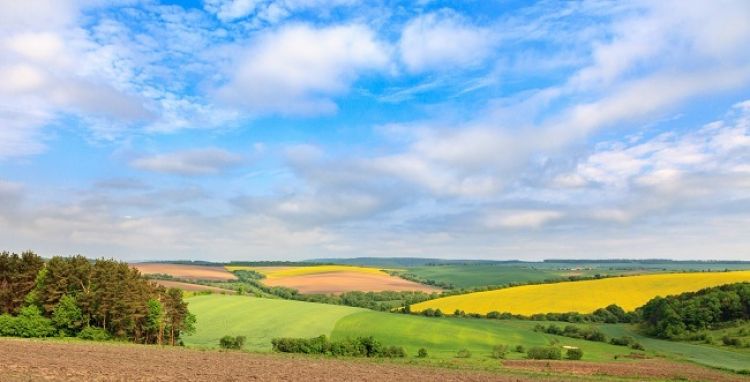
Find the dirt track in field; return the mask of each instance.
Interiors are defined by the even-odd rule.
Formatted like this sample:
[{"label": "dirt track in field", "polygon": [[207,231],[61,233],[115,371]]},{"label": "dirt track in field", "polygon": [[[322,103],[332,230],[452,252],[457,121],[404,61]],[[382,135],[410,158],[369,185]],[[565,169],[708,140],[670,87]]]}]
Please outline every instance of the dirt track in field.
[{"label": "dirt track in field", "polygon": [[213,280],[217,281],[232,280],[237,279],[234,275],[222,267],[174,264],[156,263],[134,263],[129,266],[136,268],[143,274],[167,274],[177,278],[199,280]]},{"label": "dirt track in field", "polygon": [[279,277],[272,277],[262,280],[263,283],[272,286],[282,286],[297,289],[300,293],[313,294],[338,294],[351,291],[376,292],[383,291],[421,291],[429,293],[439,291],[440,289],[385,274],[375,274],[352,271],[338,271],[297,276]]},{"label": "dirt track in field", "polygon": [[234,294],[236,291],[224,289],[216,287],[210,286],[180,282],[176,281],[162,280],[153,280],[154,282],[167,288],[177,288],[186,291],[210,291],[220,293]]},{"label": "dirt track in field", "polygon": [[[201,351],[178,348],[159,348],[151,346],[137,345],[66,343],[54,341],[35,341],[16,339],[0,339],[0,382],[36,381],[366,381],[499,381],[508,382],[540,380],[556,381],[560,378],[528,378],[522,375],[504,375],[388,364],[380,364],[364,361],[352,361],[231,352]],[[573,381],[577,379],[569,378],[562,380]]]},{"label": "dirt track in field", "polygon": [[750,378],[706,368],[697,365],[682,363],[677,363],[656,359],[622,362],[543,361],[539,360],[511,360],[503,362],[503,366],[510,369],[540,372],[559,373],[579,375],[603,375],[619,377],[630,377],[639,379],[646,378],[654,378],[666,380],[697,381],[728,382],[742,381],[747,382]]}]

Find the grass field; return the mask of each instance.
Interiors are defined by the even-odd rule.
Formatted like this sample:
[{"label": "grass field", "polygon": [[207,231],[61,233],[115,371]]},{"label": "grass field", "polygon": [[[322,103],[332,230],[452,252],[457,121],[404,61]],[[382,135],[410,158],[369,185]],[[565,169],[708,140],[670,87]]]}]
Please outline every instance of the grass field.
[{"label": "grass field", "polygon": [[625,335],[632,336],[649,350],[659,354],[668,354],[673,358],[691,361],[714,367],[735,370],[750,369],[750,349],[738,349],[725,346],[717,346],[705,344],[692,343],[676,341],[668,341],[647,337],[638,333],[632,326],[628,325],[619,324],[617,325],[601,325],[600,327],[604,333],[610,336],[621,336]]},{"label": "grass field", "polygon": [[330,334],[339,319],[348,315],[364,311],[358,308],[284,300],[255,298],[245,296],[213,295],[194,296],[187,299],[190,311],[197,316],[197,333],[185,338],[186,345],[209,347],[218,347],[219,339],[225,335],[243,335],[247,337],[246,349],[262,351],[271,349],[271,339],[279,336],[306,337]]},{"label": "grass field", "polygon": [[[552,343],[579,347],[585,351],[583,360],[595,362],[613,361],[615,357],[631,353],[631,348],[581,340],[532,331],[539,322],[515,320],[495,320],[445,317],[435,318],[379,312],[356,308],[303,302],[223,295],[202,295],[188,298],[189,308],[198,317],[197,333],[185,338],[185,345],[206,348],[217,348],[220,338],[225,335],[243,335],[247,337],[246,351],[267,351],[271,349],[270,340],[275,337],[310,337],[325,335],[338,339],[372,336],[386,345],[403,346],[412,360],[419,348],[426,348],[430,356],[425,362],[447,363],[490,369],[497,367],[497,361],[489,357],[492,347],[501,344],[508,345],[512,350],[517,344],[525,347],[542,346]],[[742,369],[750,366],[750,351],[728,349],[717,346],[667,341],[645,337],[637,333],[631,325],[595,325],[611,337],[626,335],[633,336],[646,347],[646,354],[674,359],[682,359],[715,367],[730,369]],[[467,348],[473,355],[470,359],[456,360],[456,351]],[[507,359],[523,359],[525,354],[510,352]]]},{"label": "grass field", "polygon": [[653,297],[671,295],[719,285],[745,281],[750,281],[750,271],[727,272],[676,273],[633,276],[550,284],[530,285],[445,297],[413,305],[412,311],[418,312],[428,308],[440,309],[445,313],[451,313],[458,309],[467,312],[486,314],[491,311],[510,312],[515,314],[530,315],[538,313],[565,312],[588,313],[611,304],[616,304],[629,311],[641,306]]},{"label": "grass field", "polygon": [[[532,331],[537,322],[512,320],[503,321],[463,318],[430,318],[417,316],[392,314],[367,311],[346,316],[340,319],[334,328],[332,338],[337,339],[361,336],[364,332],[387,344],[396,344],[405,348],[409,354],[415,355],[420,347],[427,349],[431,357],[442,359],[453,359],[459,349],[468,349],[476,359],[489,359],[493,345],[507,345],[512,349],[517,345],[522,345],[527,348],[534,346],[547,346],[555,338],[563,345],[579,347],[585,351],[584,360],[612,360],[615,354],[629,354],[629,349],[602,343],[555,336]],[[510,352],[507,358],[525,358],[525,354]]]}]

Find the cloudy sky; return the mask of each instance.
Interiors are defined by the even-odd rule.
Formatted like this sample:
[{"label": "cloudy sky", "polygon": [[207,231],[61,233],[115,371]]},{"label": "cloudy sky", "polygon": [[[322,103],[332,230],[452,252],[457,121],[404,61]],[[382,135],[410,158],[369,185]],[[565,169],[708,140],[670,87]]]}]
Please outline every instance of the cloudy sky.
[{"label": "cloudy sky", "polygon": [[33,249],[45,256],[76,253],[130,259],[301,259],[318,257],[401,256],[508,259],[607,258],[750,259],[750,1],[544,1],[533,4],[521,1],[196,0],[188,1],[128,0],[0,0],[0,242],[6,250]]}]

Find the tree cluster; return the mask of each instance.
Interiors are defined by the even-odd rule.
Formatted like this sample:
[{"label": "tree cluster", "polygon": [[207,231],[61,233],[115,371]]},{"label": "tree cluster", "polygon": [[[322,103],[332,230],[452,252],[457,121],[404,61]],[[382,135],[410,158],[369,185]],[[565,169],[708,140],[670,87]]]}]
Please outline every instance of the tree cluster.
[{"label": "tree cluster", "polygon": [[322,336],[311,338],[273,338],[272,343],[273,349],[278,352],[291,353],[320,354],[334,356],[365,357],[369,358],[373,357],[402,358],[406,356],[406,352],[402,347],[392,346],[384,346],[372,337],[359,337],[355,339],[347,339],[339,341],[332,341],[322,334]]},{"label": "tree cluster", "polygon": [[696,331],[710,329],[719,324],[730,322],[750,319],[750,283],[745,282],[720,286],[674,296],[662,297],[656,297],[642,307],[638,309],[644,329],[651,335],[663,338],[677,339]]},{"label": "tree cluster", "polygon": [[194,331],[195,317],[189,313],[181,291],[173,288],[167,289],[147,280],[136,270],[124,263],[113,260],[99,259],[92,262],[82,256],[66,257],[54,257],[45,263],[40,257],[30,252],[20,255],[0,253],[1,314],[0,327],[7,328],[0,334],[27,337],[41,337],[53,335],[74,336],[93,339],[115,338],[128,340],[136,343],[179,344],[181,335]]}]

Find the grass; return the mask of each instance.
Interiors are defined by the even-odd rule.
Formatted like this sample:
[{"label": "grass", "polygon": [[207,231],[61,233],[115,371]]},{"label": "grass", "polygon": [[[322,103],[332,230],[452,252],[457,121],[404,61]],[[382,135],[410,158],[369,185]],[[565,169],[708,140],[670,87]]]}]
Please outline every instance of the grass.
[{"label": "grass", "polygon": [[641,306],[654,297],[670,295],[697,290],[708,287],[750,280],[750,271],[726,272],[674,273],[607,278],[605,279],[522,286],[490,291],[465,294],[436,299],[413,305],[411,310],[417,312],[429,308],[440,309],[445,313],[451,313],[458,309],[467,312],[486,314],[491,311],[510,312],[515,314],[530,315],[538,313],[563,312],[571,312],[588,313],[611,304],[616,304],[629,311]]},{"label": "grass", "polygon": [[337,321],[345,316],[363,311],[359,308],[284,300],[278,300],[240,296],[220,295],[212,295],[194,296],[187,299],[190,311],[197,316],[197,329],[194,335],[185,337],[185,345],[214,348],[218,347],[219,339],[225,335],[244,335],[247,339],[246,350],[266,351],[271,349],[271,339],[275,337],[311,337],[323,334],[329,335]]},{"label": "grass", "polygon": [[[552,344],[575,346],[584,350],[584,361],[613,361],[616,355],[624,355],[633,352],[630,348],[552,335],[533,331],[534,326],[543,322],[512,320],[494,320],[450,317],[434,318],[378,312],[349,307],[293,301],[213,294],[189,297],[189,310],[197,316],[197,333],[184,338],[185,345],[202,348],[218,348],[219,339],[225,335],[243,335],[247,337],[246,351],[270,351],[273,337],[312,337],[324,334],[336,339],[372,336],[386,345],[404,346],[409,357],[407,361],[461,367],[488,369],[497,368],[497,360],[489,358],[494,345],[508,345],[510,351],[520,344],[527,348]],[[714,367],[738,370],[750,366],[750,351],[719,346],[667,341],[646,337],[636,332],[632,325],[596,325],[610,337],[633,336],[645,347],[648,354],[695,362]],[[468,349],[473,355],[467,359],[456,359],[456,352],[461,349]],[[423,347],[428,350],[429,356],[426,360],[415,359],[418,349]],[[511,351],[506,356],[510,359],[524,358],[525,354]]]},{"label": "grass", "polygon": [[[419,348],[426,348],[431,358],[442,359],[453,359],[459,349],[468,349],[472,354],[472,358],[489,359],[492,349],[495,345],[507,345],[512,350],[518,345],[522,345],[527,349],[533,346],[546,346],[556,341],[561,345],[567,345],[579,347],[584,350],[584,360],[612,360],[616,354],[628,354],[631,350],[603,343],[580,340],[534,332],[533,328],[538,322],[511,320],[503,321],[463,318],[433,318],[366,311],[346,316],[338,321],[333,331],[332,338],[337,339],[352,338],[364,335],[372,335],[384,344],[403,346],[410,356],[415,356]],[[507,356],[511,359],[525,358],[525,354],[510,351]]]},{"label": "grass", "polygon": [[386,273],[376,268],[340,265],[322,265],[318,266],[290,267],[263,267],[241,266],[227,266],[226,269],[230,271],[241,270],[254,270],[259,272],[270,278],[280,278],[324,273],[345,272],[353,272],[373,274],[386,275]]},{"label": "grass", "polygon": [[714,345],[693,343],[678,341],[668,341],[647,337],[637,332],[632,325],[616,324],[618,325],[601,325],[600,328],[606,335],[613,337],[618,337],[626,335],[632,336],[639,342],[649,351],[668,355],[672,358],[690,361],[713,367],[734,370],[750,369],[750,352],[746,349],[739,349],[726,346],[718,346]]},{"label": "grass", "polygon": [[535,282],[565,277],[572,272],[547,269],[540,269],[522,266],[514,266],[479,264],[472,264],[468,265],[452,265],[428,266],[409,268],[407,272],[415,275],[422,280],[433,280],[439,282],[451,284],[457,288],[470,288],[489,285],[498,285],[512,283],[518,283]]}]

